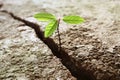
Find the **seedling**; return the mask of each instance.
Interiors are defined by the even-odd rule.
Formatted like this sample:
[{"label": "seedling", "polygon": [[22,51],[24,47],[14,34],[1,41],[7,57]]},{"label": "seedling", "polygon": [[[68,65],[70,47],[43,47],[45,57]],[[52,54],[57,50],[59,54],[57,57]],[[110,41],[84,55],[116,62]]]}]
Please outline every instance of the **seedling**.
[{"label": "seedling", "polygon": [[[52,35],[56,30],[57,29],[58,36],[59,40],[59,51],[61,48],[61,40],[59,31],[59,27],[60,21],[62,19],[58,19],[53,15],[49,13],[38,13],[34,15],[34,19],[35,18],[39,21],[47,21],[48,23],[49,24],[45,27],[44,36],[46,38],[47,38],[51,36],[52,36]],[[68,16],[64,16],[62,20],[65,22],[69,24],[79,24],[85,21],[82,17],[75,15],[70,15]]]}]

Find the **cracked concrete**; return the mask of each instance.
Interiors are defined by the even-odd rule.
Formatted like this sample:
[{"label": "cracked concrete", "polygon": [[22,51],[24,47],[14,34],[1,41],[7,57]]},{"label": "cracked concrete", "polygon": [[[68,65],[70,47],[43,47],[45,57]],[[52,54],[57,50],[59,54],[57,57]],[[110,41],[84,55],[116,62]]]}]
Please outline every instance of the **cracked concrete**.
[{"label": "cracked concrete", "polygon": [[[78,14],[84,17],[85,17],[86,21],[85,23],[77,26],[78,27],[72,26],[70,26],[67,31],[66,24],[61,23],[61,29],[65,31],[66,32],[60,31],[63,32],[61,37],[63,38],[63,48],[68,52],[70,56],[74,57],[76,60],[82,64],[82,66],[91,71],[94,71],[94,75],[95,75],[97,80],[119,80],[120,78],[120,66],[119,68],[120,57],[119,52],[120,50],[119,45],[120,47],[119,40],[120,39],[119,32],[120,34],[119,27],[119,14],[120,8],[119,6],[120,2],[117,0],[114,1],[108,0],[105,3],[103,0],[99,1],[94,0],[90,0],[72,1],[74,0],[66,1],[62,0],[58,2],[58,1],[55,0],[54,2],[50,0],[45,1],[43,0],[40,1],[36,0],[28,1],[30,0],[25,0],[21,1],[13,0],[12,2],[9,0],[3,0],[5,1],[0,1],[0,2],[4,3],[4,6],[0,9],[4,9],[12,12],[18,16],[19,16],[30,21],[33,21],[41,25],[43,30],[45,25],[40,22],[35,21],[32,17],[35,13],[44,11],[48,12],[53,13],[57,16],[61,16],[73,13]],[[4,80],[14,79],[21,80],[21,79],[26,80],[37,80],[41,79],[45,80],[49,79],[50,80],[75,80],[75,78],[71,76],[70,72],[63,66],[57,58],[53,56],[51,52],[46,45],[45,45],[37,38],[32,29],[27,26],[23,26],[22,23],[17,21],[13,19],[8,15],[0,12],[0,25],[1,29],[0,30],[0,57],[1,71],[0,78]],[[57,38],[54,35],[53,38]]]},{"label": "cracked concrete", "polygon": [[35,33],[33,29],[32,29],[27,26],[21,26],[22,23],[18,21],[13,19],[10,15],[0,12],[2,20],[1,21],[1,27],[5,27],[3,28],[1,28],[0,35],[1,35],[0,46],[0,80],[38,80],[40,79],[45,80],[49,79],[50,80],[63,80],[67,79],[71,80],[75,80],[75,78],[71,76],[71,74],[60,62],[56,57],[54,57],[50,50],[44,43],[37,38]]}]

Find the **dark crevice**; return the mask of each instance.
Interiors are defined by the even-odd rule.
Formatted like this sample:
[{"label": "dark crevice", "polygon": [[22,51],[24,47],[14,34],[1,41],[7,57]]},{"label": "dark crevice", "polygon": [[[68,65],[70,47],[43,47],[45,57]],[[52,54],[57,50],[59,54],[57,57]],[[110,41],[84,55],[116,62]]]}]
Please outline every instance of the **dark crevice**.
[{"label": "dark crevice", "polygon": [[5,10],[2,10],[0,11],[8,14],[11,15],[12,19],[13,17],[14,19],[22,22],[26,25],[32,28],[32,30],[33,28],[38,38],[44,42],[51,50],[54,56],[55,56],[60,59],[62,64],[68,69],[75,78],[77,78],[77,80],[96,80],[95,76],[94,76],[92,71],[90,71],[86,70],[86,68],[81,66],[83,65],[78,61],[75,60],[77,59],[75,59],[68,55],[68,54],[65,50],[61,48],[61,51],[59,51],[59,46],[55,43],[53,39],[49,38],[45,38],[42,30],[41,30],[39,25],[32,22],[30,22],[17,16],[16,16],[12,13]]},{"label": "dark crevice", "polygon": [[0,4],[0,8],[2,8],[3,4],[1,2]]}]

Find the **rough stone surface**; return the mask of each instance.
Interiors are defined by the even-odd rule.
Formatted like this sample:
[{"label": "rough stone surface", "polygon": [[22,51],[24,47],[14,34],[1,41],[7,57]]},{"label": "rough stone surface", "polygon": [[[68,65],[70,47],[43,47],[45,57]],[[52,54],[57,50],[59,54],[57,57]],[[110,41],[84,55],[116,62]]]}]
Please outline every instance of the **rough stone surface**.
[{"label": "rough stone surface", "polygon": [[[34,19],[33,16],[35,13],[42,12],[47,12],[52,13],[58,17],[62,17],[63,15],[74,14],[80,15],[85,18],[86,22],[78,26],[68,25],[65,24],[61,21],[60,29],[62,41],[62,47],[67,51],[69,55],[74,57],[76,60],[80,61],[83,66],[87,66],[86,69],[95,71],[94,72],[94,74],[98,80],[104,79],[105,80],[119,80],[120,78],[120,34],[120,14],[119,16],[120,10],[120,1],[118,0],[99,0],[101,1],[95,0],[53,0],[11,0],[0,0],[0,4],[2,3],[4,4],[2,8],[1,9],[10,11],[19,16],[27,20],[37,23],[41,26],[43,30],[46,24],[46,23],[39,22]],[[45,44],[37,38],[33,30],[27,26],[23,25],[24,24],[18,21],[17,21],[12,18],[7,14],[0,12],[0,80],[77,80],[73,77],[72,77],[70,73],[51,52]],[[58,44],[58,40],[56,34],[53,34],[55,35],[51,37],[55,39],[55,40]]]},{"label": "rough stone surface", "polygon": [[[112,51],[108,49],[110,48],[108,47],[101,42],[103,41],[101,41],[93,36],[89,36],[89,35],[85,33],[88,33],[92,30],[85,29],[87,28],[82,28],[81,26],[80,30],[78,27],[73,27],[75,28],[71,28],[70,31],[65,32],[67,33],[63,33],[61,34],[62,42],[63,45],[62,46],[69,54],[70,56],[74,57],[77,61],[81,63],[83,67],[86,67],[86,69],[94,72],[93,74],[96,76],[97,80],[119,80],[120,78],[120,46],[115,46],[113,49],[112,47]],[[62,35],[65,34],[67,35]],[[78,34],[79,32],[79,36]]]},{"label": "rough stone surface", "polygon": [[[66,79],[73,80],[77,80],[73,77],[72,77],[70,72],[63,66],[59,60],[60,59],[57,59],[43,42],[37,38],[35,33],[34,30],[33,30],[27,26],[23,25],[23,23],[13,19],[10,15],[0,12],[0,52],[0,80],[68,80]],[[28,17],[28,13],[24,11],[29,10],[27,11],[32,12],[31,9],[32,8],[33,10],[33,7],[31,5],[26,6],[31,8],[28,9],[29,8],[25,8],[26,5],[22,3],[25,2],[15,0],[12,2],[8,0],[4,1],[1,1],[5,4],[4,5],[2,8],[2,9],[6,9],[9,11],[15,11],[15,14],[31,21],[34,21],[34,19],[30,17]],[[20,11],[23,11],[21,10],[24,5],[25,10],[23,10],[24,14]],[[21,2],[21,4],[18,3]],[[22,7],[19,6],[21,5]]]}]

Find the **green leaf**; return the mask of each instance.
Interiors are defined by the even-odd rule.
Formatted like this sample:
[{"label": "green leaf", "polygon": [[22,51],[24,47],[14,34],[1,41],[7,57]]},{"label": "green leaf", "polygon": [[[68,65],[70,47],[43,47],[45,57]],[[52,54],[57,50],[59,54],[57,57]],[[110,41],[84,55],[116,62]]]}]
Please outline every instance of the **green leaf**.
[{"label": "green leaf", "polygon": [[44,21],[55,20],[56,19],[55,16],[49,13],[38,13],[34,15],[34,19],[35,18],[40,21]]},{"label": "green leaf", "polygon": [[54,31],[55,33],[55,31],[58,26],[58,21],[56,20],[51,21],[47,26],[46,26],[44,35],[46,38],[51,36],[53,33]]},{"label": "green leaf", "polygon": [[82,17],[73,15],[69,16],[65,16],[63,19],[64,22],[71,24],[77,24],[81,23],[85,21]]}]

